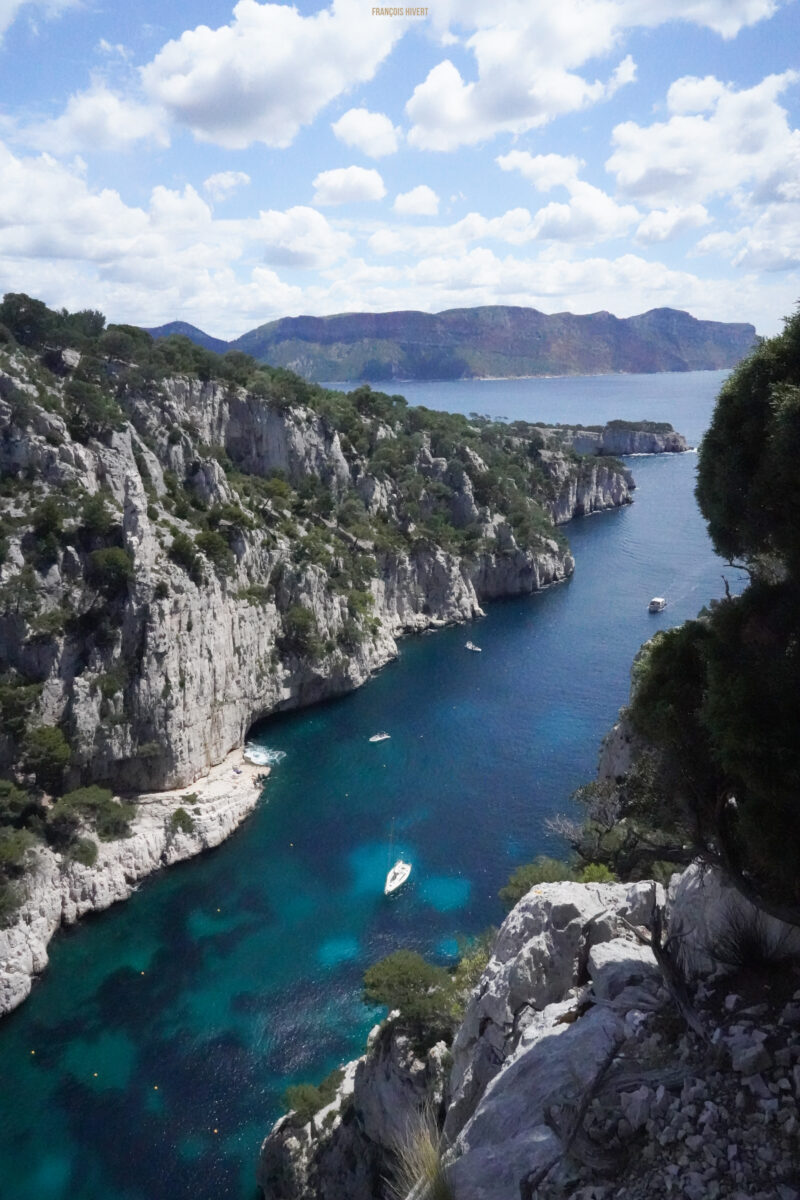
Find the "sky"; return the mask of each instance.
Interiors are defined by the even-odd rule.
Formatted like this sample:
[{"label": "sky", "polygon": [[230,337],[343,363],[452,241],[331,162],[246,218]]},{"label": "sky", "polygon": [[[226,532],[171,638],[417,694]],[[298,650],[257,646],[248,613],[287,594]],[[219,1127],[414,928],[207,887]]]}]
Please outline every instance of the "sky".
[{"label": "sky", "polygon": [[101,309],[110,321],[152,325],[182,319],[225,339],[282,316],[510,304],[556,312],[633,314],[664,306],[686,309],[698,318],[753,322],[761,335],[776,333],[800,299],[800,0],[428,0],[427,8],[377,6],[357,0],[300,0],[296,5],[238,0],[0,0],[0,292],[24,291],[56,307]]}]

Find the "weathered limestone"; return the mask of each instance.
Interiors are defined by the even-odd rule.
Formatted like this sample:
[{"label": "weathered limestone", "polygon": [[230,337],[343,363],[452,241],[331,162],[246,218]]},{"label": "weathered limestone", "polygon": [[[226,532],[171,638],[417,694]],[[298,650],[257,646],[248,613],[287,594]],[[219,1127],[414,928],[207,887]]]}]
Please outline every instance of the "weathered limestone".
[{"label": "weathered limestone", "polygon": [[[99,843],[97,861],[91,868],[67,860],[47,847],[35,850],[35,866],[26,878],[27,896],[12,925],[0,930],[0,1016],[18,1006],[30,993],[33,977],[47,967],[47,942],[62,924],[73,924],[88,912],[102,910],[130,896],[139,881],[154,871],[218,845],[234,831],[257,804],[261,791],[261,778],[269,773],[269,768],[246,763],[240,751],[235,751],[192,786],[191,792],[171,791],[139,796],[129,838]],[[179,806],[188,812],[194,827],[189,831],[173,828],[170,819]]]}]

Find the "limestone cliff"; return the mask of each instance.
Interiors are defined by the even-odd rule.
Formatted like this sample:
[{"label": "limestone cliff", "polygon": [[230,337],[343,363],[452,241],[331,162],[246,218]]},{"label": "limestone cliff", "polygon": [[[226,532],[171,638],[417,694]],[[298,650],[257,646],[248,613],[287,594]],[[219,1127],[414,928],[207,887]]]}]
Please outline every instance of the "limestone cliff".
[{"label": "limestone cliff", "polygon": [[[693,867],[672,881],[669,899],[669,930],[685,943],[684,963],[696,1011],[697,1033],[680,1028],[674,1005],[647,941],[654,905],[665,901],[660,885],[543,884],[532,889],[508,916],[495,940],[491,959],[472,995],[449,1056],[440,1045],[421,1058],[411,1052],[400,1022],[373,1033],[365,1057],[346,1069],[344,1085],[330,1106],[299,1128],[291,1115],[280,1120],[263,1144],[257,1177],[267,1200],[313,1200],[346,1195],[352,1200],[387,1198],[403,1130],[419,1128],[420,1115],[444,1111],[439,1147],[450,1195],[456,1200],[634,1200],[680,1195],[696,1200],[739,1197],[796,1200],[796,1155],[800,1090],[800,1009],[792,972],[755,981],[752,970],[737,977],[715,954],[733,926],[741,928],[756,919],[748,904],[714,874]],[[767,921],[760,934],[780,955],[799,952],[798,933]],[[407,1195],[416,1200],[427,1192],[419,1187]],[[451,1066],[442,1080],[441,1063]]]},{"label": "limestone cliff", "polygon": [[44,844],[34,849],[26,880],[25,898],[13,921],[0,930],[0,1016],[12,1010],[29,995],[34,977],[47,967],[47,944],[61,925],[70,925],[89,912],[103,910],[131,895],[140,880],[162,867],[176,863],[218,845],[236,829],[256,805],[267,768],[247,763],[240,752],[235,752],[196,783],[191,794],[169,791],[140,796],[129,834],[124,838],[100,843],[96,863],[86,866]]},{"label": "limestone cliff", "polygon": [[[538,448],[530,436],[472,429],[472,442],[440,454],[426,430],[407,437],[397,422],[363,417],[346,438],[325,415],[282,398],[277,403],[227,383],[178,376],[144,384],[121,378],[116,391],[120,419],[100,433],[79,431],[68,407],[72,360],[43,384],[26,356],[6,355],[0,378],[0,468],[6,481],[4,562],[0,568],[0,670],[39,689],[27,722],[65,729],[72,752],[66,782],[107,781],[114,787],[136,790],[185,786],[242,742],[251,723],[271,712],[314,702],[357,686],[395,654],[398,635],[480,615],[482,602],[493,597],[528,593],[568,577],[573,559],[551,523],[631,501],[632,478],[620,465]],[[123,552],[130,569],[125,578],[103,575],[108,548]],[[88,498],[100,498],[107,518],[102,532],[82,515]],[[518,473],[508,502],[496,463],[505,461]],[[6,740],[0,756],[13,763],[15,746]],[[48,499],[57,503],[58,515],[40,514]]]}]

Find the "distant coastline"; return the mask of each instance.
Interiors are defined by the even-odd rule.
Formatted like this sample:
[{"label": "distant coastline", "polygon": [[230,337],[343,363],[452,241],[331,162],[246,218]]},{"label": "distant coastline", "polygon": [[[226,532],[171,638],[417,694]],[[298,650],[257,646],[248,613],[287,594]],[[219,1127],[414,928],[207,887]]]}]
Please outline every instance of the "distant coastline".
[{"label": "distant coastline", "polygon": [[226,343],[180,320],[148,330],[156,339],[178,334],[214,352],[240,351],[274,367],[287,368],[314,382],[332,380],[369,381],[379,388],[392,388],[403,382],[514,379],[717,370],[732,367],[757,344],[754,325],[700,320],[681,310],[662,308],[622,319],[606,312],[583,315],[564,313],[548,315],[530,307],[488,306],[431,313],[418,312],[344,313],[323,317],[303,316],[282,318],[262,325]]}]

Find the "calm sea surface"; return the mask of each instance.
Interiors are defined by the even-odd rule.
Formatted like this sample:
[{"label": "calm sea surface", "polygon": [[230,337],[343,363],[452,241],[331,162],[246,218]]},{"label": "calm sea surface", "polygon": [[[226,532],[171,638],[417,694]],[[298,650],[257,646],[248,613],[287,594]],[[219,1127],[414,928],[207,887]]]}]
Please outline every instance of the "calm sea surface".
[{"label": "calm sea surface", "polygon": [[[568,808],[571,791],[593,775],[600,740],[627,696],[631,656],[653,630],[682,621],[723,590],[723,564],[715,558],[693,498],[696,455],[632,459],[638,486],[634,506],[574,523],[566,528],[578,564],[573,580],[533,598],[495,603],[477,624],[402,642],[400,659],[359,691],[343,699],[265,724],[256,735],[265,746],[284,752],[256,813],[219,850],[153,878],[129,901],[54,939],[49,969],[26,1004],[0,1024],[0,1196],[10,1200],[252,1200],[258,1144],[279,1111],[286,1084],[319,1077],[359,1051],[375,1015],[360,1003],[360,980],[365,965],[403,944],[446,959],[457,951],[457,939],[502,920],[496,894],[515,865],[543,851],[559,852],[543,825],[548,814]],[[695,443],[706,426],[724,372],[679,375],[397,385],[413,404],[518,418],[596,423],[615,417],[668,420]],[[382,896],[392,818],[396,823],[395,848],[415,864],[410,883],[391,900]],[[645,608],[653,593],[669,597],[667,612],[651,617]],[[385,728],[392,740],[370,745],[369,735]],[[483,647],[481,656],[464,651],[467,636]]]}]

